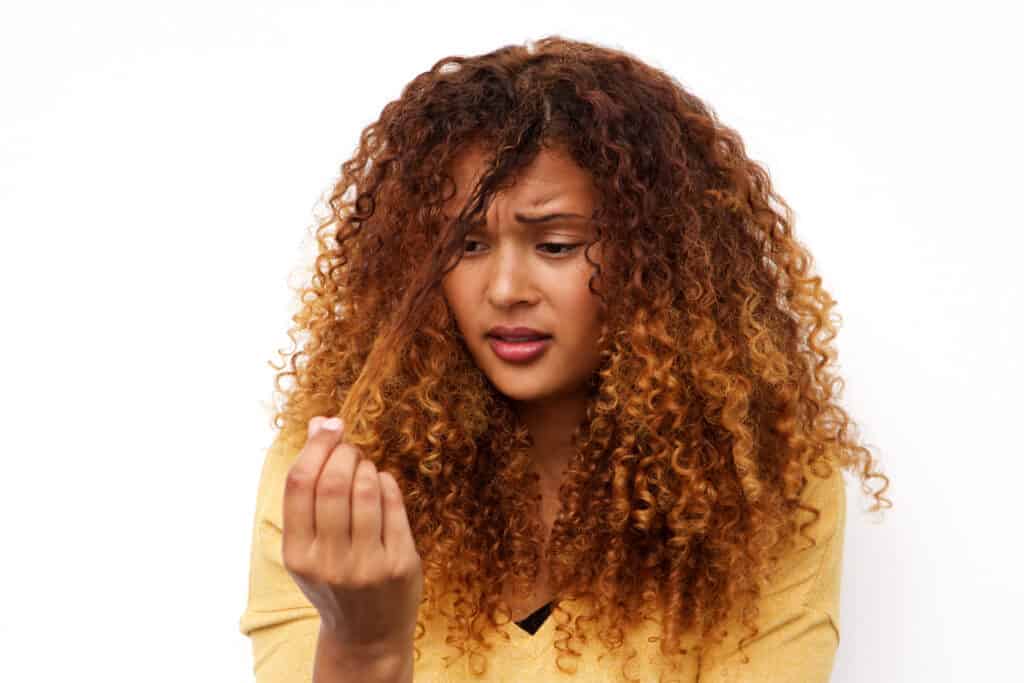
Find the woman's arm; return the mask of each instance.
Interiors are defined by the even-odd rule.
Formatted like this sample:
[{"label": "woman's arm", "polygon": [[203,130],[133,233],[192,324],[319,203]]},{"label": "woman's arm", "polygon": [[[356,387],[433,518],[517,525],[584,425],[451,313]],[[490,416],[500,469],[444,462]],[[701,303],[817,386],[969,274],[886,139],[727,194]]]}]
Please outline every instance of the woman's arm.
[{"label": "woman's arm", "polygon": [[282,505],[285,481],[295,457],[278,438],[268,449],[260,475],[252,534],[248,599],[238,629],[252,641],[253,669],[257,683],[294,683],[304,681],[316,683],[411,683],[413,679],[413,645],[360,654],[347,651],[323,630],[319,613],[298,587],[284,566],[282,554]]},{"label": "woman's arm", "polygon": [[318,646],[320,615],[292,579],[283,565],[282,550],[282,503],[285,478],[295,455],[288,452],[278,436],[265,455],[259,482],[252,533],[248,599],[239,622],[239,631],[250,639],[252,651],[252,669],[257,683],[291,683],[295,681],[312,681]]},{"label": "woman's arm", "polygon": [[335,641],[326,629],[320,628],[314,668],[313,683],[413,683],[413,648],[412,643],[405,647],[375,652],[353,652]]}]

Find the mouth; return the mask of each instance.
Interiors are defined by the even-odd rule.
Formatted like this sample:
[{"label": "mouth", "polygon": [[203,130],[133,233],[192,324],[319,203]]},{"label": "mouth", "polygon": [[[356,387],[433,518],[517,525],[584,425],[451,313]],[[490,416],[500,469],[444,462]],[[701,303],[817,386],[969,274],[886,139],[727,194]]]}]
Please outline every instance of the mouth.
[{"label": "mouth", "polygon": [[507,338],[488,335],[488,341],[493,351],[501,359],[509,362],[518,363],[534,360],[545,352],[552,342],[552,338],[548,336],[527,338]]}]

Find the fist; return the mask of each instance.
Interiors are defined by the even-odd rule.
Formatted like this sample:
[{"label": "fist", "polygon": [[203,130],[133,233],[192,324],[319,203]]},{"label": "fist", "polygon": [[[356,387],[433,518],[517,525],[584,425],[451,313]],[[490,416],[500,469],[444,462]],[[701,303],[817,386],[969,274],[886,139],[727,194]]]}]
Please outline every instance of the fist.
[{"label": "fist", "polygon": [[411,646],[423,587],[422,561],[416,550],[399,485],[388,472],[379,473],[372,461],[363,459],[356,448],[344,442],[341,420],[315,417],[309,421],[307,441],[287,475],[283,503],[283,562],[288,572],[320,614],[322,626],[336,642],[355,649],[375,650]]}]

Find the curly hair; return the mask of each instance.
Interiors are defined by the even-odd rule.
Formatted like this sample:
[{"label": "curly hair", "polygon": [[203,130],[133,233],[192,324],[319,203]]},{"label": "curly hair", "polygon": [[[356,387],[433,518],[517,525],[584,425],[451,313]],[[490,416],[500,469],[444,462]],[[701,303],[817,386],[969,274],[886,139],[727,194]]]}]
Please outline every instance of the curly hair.
[{"label": "curly hair", "polygon": [[[575,451],[560,489],[563,508],[550,536],[551,582],[557,595],[592,599],[598,612],[570,623],[559,617],[558,658],[580,654],[567,645],[573,637],[585,640],[586,623],[605,616],[613,626],[598,633],[606,648],[619,647],[625,627],[660,609],[666,617],[662,653],[681,654],[679,633],[696,628],[704,645],[722,641],[720,627],[738,609],[752,639],[762,579],[774,571],[779,549],[807,531],[821,511],[800,501],[809,476],[828,477],[836,466],[858,474],[865,494],[871,478],[883,480],[871,511],[893,506],[883,494],[889,485],[837,400],[844,383],[829,370],[839,318],[829,315],[835,303],[812,270],[812,257],[793,235],[793,211],[774,191],[765,169],[747,157],[740,137],[672,77],[619,50],[553,36],[475,56],[447,56],[413,79],[363,132],[314,226],[318,252],[309,282],[299,290],[288,369],[276,364],[274,424],[287,444],[300,449],[313,415],[339,415],[346,423],[347,440],[400,483],[425,575],[424,604],[434,610],[441,585],[457,597],[447,639],[486,671],[485,636],[511,619],[507,605],[489,588],[512,581],[525,586],[537,576],[541,530],[535,518],[540,482],[530,467],[532,439],[506,398],[495,389],[470,357],[439,284],[460,257],[466,236],[492,197],[544,149],[559,148],[592,175],[597,192],[594,228],[609,258],[595,266],[589,285],[607,313],[598,343],[602,360],[590,386],[585,419],[572,434]],[[446,218],[441,208],[452,190],[451,163],[472,144],[493,153],[459,217]]]}]

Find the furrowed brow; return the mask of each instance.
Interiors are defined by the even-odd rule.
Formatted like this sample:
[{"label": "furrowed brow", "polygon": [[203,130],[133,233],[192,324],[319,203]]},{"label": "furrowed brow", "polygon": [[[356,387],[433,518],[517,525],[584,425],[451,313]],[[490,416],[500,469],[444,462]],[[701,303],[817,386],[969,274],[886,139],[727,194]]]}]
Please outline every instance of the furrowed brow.
[{"label": "furrowed brow", "polygon": [[514,214],[517,221],[526,224],[541,224],[556,220],[563,219],[574,218],[585,219],[585,216],[573,213],[554,213],[537,216],[530,216],[517,212]]},{"label": "furrowed brow", "polygon": [[[559,220],[579,219],[586,220],[586,217],[580,214],[563,212],[546,214],[535,216],[528,215],[517,212],[514,215],[517,221],[528,226],[538,226]],[[452,220],[448,215],[444,215],[445,220]],[[483,226],[483,221],[478,224]]]}]

